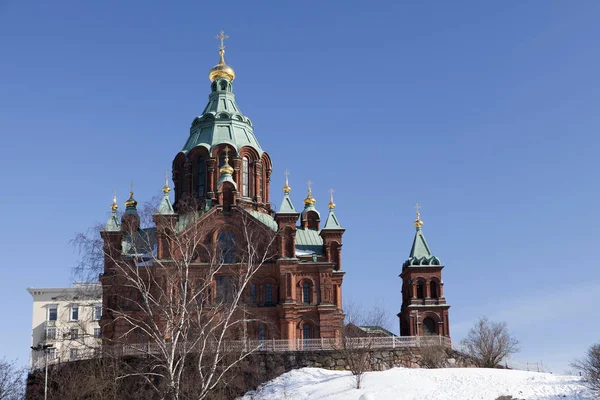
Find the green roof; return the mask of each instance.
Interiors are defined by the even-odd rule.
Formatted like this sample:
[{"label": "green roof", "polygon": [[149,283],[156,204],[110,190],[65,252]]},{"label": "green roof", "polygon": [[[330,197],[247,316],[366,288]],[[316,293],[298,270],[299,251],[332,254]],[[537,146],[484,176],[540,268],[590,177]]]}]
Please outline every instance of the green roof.
[{"label": "green roof", "polygon": [[296,210],[288,193],[285,193],[279,210],[278,213],[284,214],[287,213],[295,214],[299,213]]},{"label": "green roof", "polygon": [[343,229],[338,220],[337,217],[334,212],[333,209],[330,209],[325,225],[323,228],[323,230]]},{"label": "green roof", "polygon": [[433,255],[425,238],[422,229],[419,227],[417,227],[410,254],[408,258],[403,265],[403,267],[408,266],[419,266],[436,265],[440,265],[440,260]]},{"label": "green roof", "polygon": [[165,193],[163,198],[158,208],[157,213],[157,214],[166,215],[175,214],[175,212],[171,203],[168,193]]},{"label": "green roof", "polygon": [[110,216],[104,228],[105,231],[120,231],[121,227],[121,225],[118,217],[116,211],[112,211]]},{"label": "green roof", "polygon": [[276,232],[278,231],[278,227],[276,222],[271,215],[259,211],[253,210],[249,210],[248,212],[255,218],[268,227],[272,230]]},{"label": "green roof", "polygon": [[235,97],[231,90],[231,82],[225,79],[217,79],[212,85],[208,103],[201,115],[195,118],[190,129],[190,135],[182,150],[187,153],[196,146],[203,146],[210,151],[214,146],[226,143],[236,148],[238,152],[243,146],[249,146],[255,149],[261,155],[263,151],[254,134],[252,123],[250,119],[243,115],[236,104]]},{"label": "green roof", "polygon": [[297,227],[296,238],[296,249],[301,251],[312,252],[318,255],[323,255],[323,239],[319,236],[319,232],[315,230],[311,229],[306,229],[301,227]]}]

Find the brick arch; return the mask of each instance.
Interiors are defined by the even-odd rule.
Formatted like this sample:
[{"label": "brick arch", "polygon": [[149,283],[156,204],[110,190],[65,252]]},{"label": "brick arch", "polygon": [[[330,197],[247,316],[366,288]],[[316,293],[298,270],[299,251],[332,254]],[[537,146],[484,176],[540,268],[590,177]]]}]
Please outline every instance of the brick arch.
[{"label": "brick arch", "polygon": [[236,147],[234,143],[227,141],[223,141],[225,142],[219,143],[220,144],[214,146],[211,151],[211,155],[212,157],[216,157],[218,159],[220,154],[224,152],[225,147],[227,146],[229,150],[229,156],[230,160],[239,154],[238,153]]},{"label": "brick arch", "polygon": [[[265,303],[272,303],[277,304],[279,300],[278,298],[279,288],[278,282],[276,278],[271,276],[263,277],[263,284],[261,288],[262,295],[262,301]],[[271,301],[269,302],[267,298],[267,292],[266,290],[269,283],[272,285],[271,290]]]},{"label": "brick arch", "polygon": [[185,188],[185,165],[187,158],[185,153],[181,152],[175,156],[173,161],[172,168],[172,179],[174,184],[175,198],[175,203],[177,203],[183,196],[186,191]]},{"label": "brick arch", "polygon": [[[296,291],[297,296],[296,300],[298,304],[316,304],[316,284],[315,280],[311,277],[303,277],[298,281],[297,286],[298,289]],[[309,284],[309,302],[307,303],[304,302],[304,286],[305,282]]]},{"label": "brick arch", "polygon": [[430,277],[427,281],[427,285],[428,285],[427,289],[429,290],[429,297],[436,299],[440,297],[441,297],[441,280],[437,277]]},{"label": "brick arch", "polygon": [[239,154],[240,157],[244,157],[244,156],[248,157],[249,161],[253,162],[259,160],[260,158],[258,152],[253,147],[249,146],[245,146],[240,149]]}]

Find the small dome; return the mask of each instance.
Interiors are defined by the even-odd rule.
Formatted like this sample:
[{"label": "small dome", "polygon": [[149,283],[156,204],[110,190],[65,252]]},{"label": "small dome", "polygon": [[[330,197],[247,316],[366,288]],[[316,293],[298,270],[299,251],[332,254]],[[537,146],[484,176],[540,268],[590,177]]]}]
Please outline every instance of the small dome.
[{"label": "small dome", "polygon": [[212,68],[209,72],[209,78],[212,83],[219,78],[224,78],[232,82],[235,78],[235,73],[233,69],[225,63],[224,58],[224,49],[220,49],[220,59],[219,63]]}]

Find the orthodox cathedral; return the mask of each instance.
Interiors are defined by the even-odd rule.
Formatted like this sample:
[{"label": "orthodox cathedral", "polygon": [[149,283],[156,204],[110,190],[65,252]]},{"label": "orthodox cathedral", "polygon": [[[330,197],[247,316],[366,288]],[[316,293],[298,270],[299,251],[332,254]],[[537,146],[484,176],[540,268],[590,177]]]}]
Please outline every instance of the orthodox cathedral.
[{"label": "orthodox cathedral", "polygon": [[[110,294],[114,279],[111,272],[114,263],[131,257],[132,231],[151,242],[150,250],[158,260],[166,259],[173,244],[167,231],[173,222],[184,231],[190,206],[198,217],[193,223],[213,227],[201,242],[225,247],[239,239],[241,219],[251,220],[260,232],[259,237],[275,237],[276,251],[262,265],[253,278],[244,299],[244,311],[259,316],[263,324],[248,327],[243,334],[253,339],[305,339],[338,337],[343,326],[342,285],[345,272],[342,268],[342,238],[345,231],[335,214],[332,191],[324,224],[309,185],[302,209],[298,210],[291,200],[287,172],[281,205],[275,210],[271,204],[271,179],[273,168],[271,157],[261,146],[255,135],[252,121],[240,110],[233,92],[234,70],[225,62],[223,41],[226,37],[221,31],[220,62],[209,71],[210,91],[207,104],[200,116],[194,118],[182,150],[173,158],[172,179],[174,186],[174,203],[170,199],[171,190],[167,181],[163,190],[164,196],[153,218],[155,227],[141,229],[136,202],[131,191],[123,216],[118,218],[116,199],[111,207],[113,211],[101,234],[106,254],[102,280],[103,292],[103,306],[105,310],[115,309],[118,297]],[[443,294],[442,267],[439,259],[433,255],[422,232],[422,222],[417,211],[416,232],[410,255],[402,267],[402,306],[399,315],[401,336],[438,335],[449,336],[448,308]],[[104,311],[101,322],[103,338],[110,340],[123,335],[130,328]],[[218,302],[227,290],[227,277],[217,274],[208,301]],[[239,262],[235,256],[224,256],[221,262],[234,265]],[[198,265],[202,264],[201,256],[197,256]]]},{"label": "orthodox cathedral", "polygon": [[[331,191],[326,219],[323,224],[310,187],[299,212],[291,200],[287,172],[281,206],[275,211],[271,204],[271,186],[272,162],[268,153],[263,150],[255,135],[252,121],[240,110],[233,92],[234,70],[225,63],[223,39],[227,37],[221,32],[220,62],[209,71],[210,91],[207,104],[201,115],[193,119],[188,137],[181,151],[175,155],[173,162],[174,203],[170,202],[168,181],[164,184],[164,197],[153,218],[156,227],[141,230],[136,202],[131,191],[123,216],[118,219],[116,200],[112,204],[113,212],[101,234],[110,257],[106,258],[103,277],[104,310],[115,309],[117,300],[125,295],[109,295],[112,286],[111,265],[120,260],[126,261],[132,240],[130,232],[136,231],[150,242],[158,259],[168,258],[170,245],[166,228],[170,220],[183,225],[191,206],[198,217],[193,223],[216,227],[207,233],[203,243],[215,242],[215,248],[233,243],[240,234],[240,220],[251,220],[260,231],[258,237],[276,237],[276,252],[266,260],[252,280],[244,301],[245,312],[259,315],[264,324],[248,328],[244,334],[254,339],[287,339],[332,338],[339,334],[344,318],[342,307],[342,285],[344,274],[341,261],[342,239],[345,230],[338,221]],[[103,337],[109,339],[117,338],[130,328],[106,312],[101,322]],[[213,302],[219,301],[227,289],[227,277],[216,275],[211,296]],[[221,261],[227,264],[237,264],[235,256],[226,256]]]}]

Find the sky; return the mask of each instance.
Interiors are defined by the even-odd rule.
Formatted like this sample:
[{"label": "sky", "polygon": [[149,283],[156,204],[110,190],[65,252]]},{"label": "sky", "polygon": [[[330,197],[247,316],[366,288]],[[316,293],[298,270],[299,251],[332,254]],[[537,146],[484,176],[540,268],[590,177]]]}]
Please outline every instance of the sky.
[{"label": "sky", "polygon": [[568,364],[598,340],[600,277],[596,256],[600,235],[598,160],[600,123],[599,24],[600,3],[594,1],[414,2],[405,1],[285,2],[280,1],[209,3],[194,1],[163,2],[129,1],[32,1],[0,0],[0,192],[2,264],[0,354],[26,365],[31,343],[32,299],[25,288],[69,286],[78,255],[70,241],[78,233],[107,220],[114,188],[121,207],[133,180],[136,200],[143,202],[160,193],[164,174],[186,141],[192,120],[204,110],[210,90],[208,70],[219,61],[216,35],[222,28],[228,36],[225,61],[237,71],[233,89],[242,112],[252,119],[258,141],[273,159],[272,202],[280,205],[285,169],[289,169],[292,200],[300,208],[310,179],[319,210],[325,216],[329,188],[335,189],[336,214],[346,230],[343,241],[344,297],[368,309],[383,303],[396,333],[401,299],[399,272],[413,242],[414,203],[420,202],[425,235],[434,254],[442,260],[445,295],[450,306],[451,336],[456,346],[481,315],[505,323],[522,344],[514,363],[541,362],[554,373],[571,370]]}]

